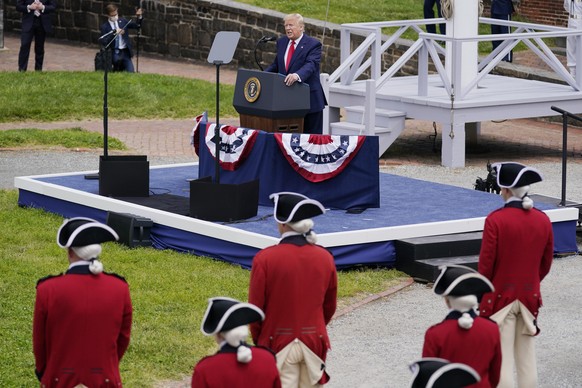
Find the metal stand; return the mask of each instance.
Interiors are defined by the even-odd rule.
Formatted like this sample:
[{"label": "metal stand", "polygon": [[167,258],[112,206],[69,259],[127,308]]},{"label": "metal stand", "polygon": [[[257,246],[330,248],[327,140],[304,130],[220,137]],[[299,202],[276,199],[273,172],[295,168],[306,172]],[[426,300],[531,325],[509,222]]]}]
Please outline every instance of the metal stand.
[{"label": "metal stand", "polygon": [[[108,153],[108,76],[109,70],[112,66],[113,55],[110,49],[111,44],[117,39],[118,34],[115,34],[114,38],[102,49],[104,54],[103,57],[105,58],[104,79],[103,109],[103,157],[107,159]],[[86,179],[99,179],[99,173],[94,174],[88,174],[83,177]],[[101,39],[110,34],[106,34],[98,39]]]},{"label": "metal stand", "polygon": [[231,62],[239,40],[240,38],[240,33],[232,31],[219,31],[214,40],[207,60],[216,66],[216,122],[214,138],[216,148],[215,149],[215,173],[214,182],[218,184],[220,181],[220,131],[219,116],[220,104],[219,106],[220,99],[219,94],[220,96],[220,66]]},{"label": "metal stand", "polygon": [[582,117],[576,116],[571,113],[554,106],[551,106],[551,109],[557,112],[562,114],[563,131],[562,160],[562,178],[561,197],[560,206],[566,206],[566,200],[567,162],[567,147],[568,117],[578,121],[582,122]]}]

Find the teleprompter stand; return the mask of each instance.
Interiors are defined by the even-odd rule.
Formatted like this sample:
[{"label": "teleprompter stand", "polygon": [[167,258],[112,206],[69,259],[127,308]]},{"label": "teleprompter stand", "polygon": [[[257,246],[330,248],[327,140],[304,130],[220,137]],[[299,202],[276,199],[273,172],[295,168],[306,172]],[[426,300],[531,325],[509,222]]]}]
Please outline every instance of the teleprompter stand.
[{"label": "teleprompter stand", "polygon": [[219,112],[220,65],[231,63],[241,33],[229,31],[221,31],[215,36],[208,58],[208,62],[216,65],[216,123],[214,137],[215,147],[215,174],[213,181],[211,177],[204,177],[190,182],[190,217],[211,221],[234,221],[253,217],[257,215],[259,191],[259,181],[255,180],[238,184],[220,184],[220,135]]}]

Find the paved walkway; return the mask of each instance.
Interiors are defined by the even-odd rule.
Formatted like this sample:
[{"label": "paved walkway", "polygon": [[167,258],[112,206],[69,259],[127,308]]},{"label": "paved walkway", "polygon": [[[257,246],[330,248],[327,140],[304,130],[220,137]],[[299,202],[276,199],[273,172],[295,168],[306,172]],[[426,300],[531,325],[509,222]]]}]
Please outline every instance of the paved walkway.
[{"label": "paved walkway", "polygon": [[[550,123],[542,120],[523,119],[498,122],[483,122],[480,143],[467,149],[466,165],[485,165],[488,160],[510,159],[524,161],[558,160],[561,155],[562,133],[561,123]],[[169,120],[109,120],[109,133],[127,144],[131,151],[154,156],[180,156],[196,158],[190,144],[191,119]],[[440,165],[441,136],[448,130],[437,126],[435,142],[433,122],[419,120],[408,120],[404,132],[379,162],[387,166],[414,163]],[[49,39],[46,46],[45,71],[74,70],[93,71],[93,59],[98,47],[53,40]],[[181,60],[167,60],[159,56],[142,53],[139,59],[139,72],[154,73],[215,81],[215,69],[212,65]],[[80,127],[93,131],[102,131],[102,120],[90,120],[81,122],[41,123],[28,122],[0,124],[0,130],[29,127],[42,128],[57,128]],[[5,39],[5,50],[0,50],[0,71],[15,71],[20,40],[16,34],[6,34]],[[568,144],[570,160],[574,162],[582,160],[582,129],[570,126]],[[523,68],[527,65],[541,66],[527,71],[544,71],[543,64],[525,53],[517,53],[515,63],[506,66],[516,66]],[[236,70],[224,66],[221,70],[221,82],[235,84]],[[227,118],[224,123],[237,124],[238,118]],[[193,112],[193,117],[200,112]]]}]

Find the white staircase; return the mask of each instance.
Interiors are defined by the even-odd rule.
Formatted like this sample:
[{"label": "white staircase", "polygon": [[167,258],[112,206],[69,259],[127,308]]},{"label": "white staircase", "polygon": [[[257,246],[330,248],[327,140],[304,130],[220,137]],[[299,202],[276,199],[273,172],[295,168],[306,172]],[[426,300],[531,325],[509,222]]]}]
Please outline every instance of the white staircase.
[{"label": "white staircase", "polygon": [[364,94],[353,100],[353,104],[347,104],[343,105],[346,113],[346,117],[344,121],[335,122],[329,123],[330,135],[355,135],[378,136],[379,140],[379,158],[384,153],[402,132],[405,126],[406,112],[383,109],[376,109],[376,84],[374,80],[369,79],[365,81],[365,87]]},{"label": "white staircase", "polygon": [[402,132],[405,126],[406,113],[392,110],[378,109],[374,110],[374,116],[371,121],[375,122],[373,128],[368,129],[365,118],[367,114],[366,110],[364,106],[349,106],[345,108],[346,117],[344,121],[330,123],[330,131],[332,135],[359,135],[378,136],[379,140],[379,158],[385,152]]}]

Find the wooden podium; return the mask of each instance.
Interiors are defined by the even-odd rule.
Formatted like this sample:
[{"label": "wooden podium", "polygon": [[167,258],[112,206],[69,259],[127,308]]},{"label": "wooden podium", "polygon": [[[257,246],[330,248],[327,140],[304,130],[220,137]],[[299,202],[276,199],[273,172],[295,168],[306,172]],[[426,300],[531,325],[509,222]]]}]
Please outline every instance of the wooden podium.
[{"label": "wooden podium", "polygon": [[245,128],[258,129],[268,132],[303,132],[303,119],[310,109],[310,89],[308,85],[299,82],[287,87],[284,82],[285,76],[280,74],[244,69],[238,69],[233,104],[240,116],[240,126]]}]

